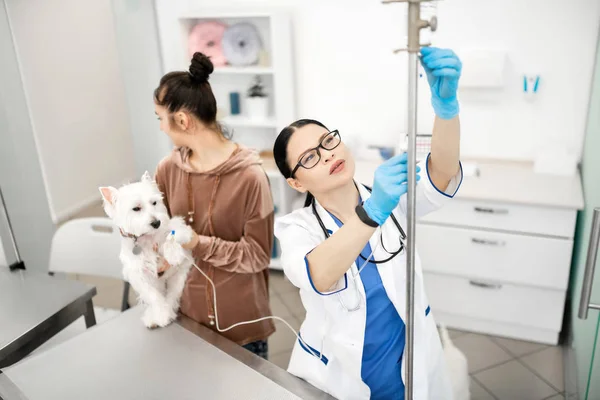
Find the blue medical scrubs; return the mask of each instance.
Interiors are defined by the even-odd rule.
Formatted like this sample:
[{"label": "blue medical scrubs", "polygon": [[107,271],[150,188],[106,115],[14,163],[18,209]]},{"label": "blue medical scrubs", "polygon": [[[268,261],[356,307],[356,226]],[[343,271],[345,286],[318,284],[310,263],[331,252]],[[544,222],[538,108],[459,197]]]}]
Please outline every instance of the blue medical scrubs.
[{"label": "blue medical scrubs", "polygon": [[[369,387],[371,391],[371,399],[378,400],[391,400],[404,399],[404,386],[401,376],[401,359],[405,344],[405,325],[386,293],[379,273],[376,264],[369,262],[362,270],[360,274],[366,295],[366,319],[361,374],[362,379]],[[372,251],[369,241],[360,253],[366,258],[370,256]],[[360,269],[365,261],[359,256],[356,260],[356,265]],[[336,217],[330,214],[340,228],[343,224]]]}]

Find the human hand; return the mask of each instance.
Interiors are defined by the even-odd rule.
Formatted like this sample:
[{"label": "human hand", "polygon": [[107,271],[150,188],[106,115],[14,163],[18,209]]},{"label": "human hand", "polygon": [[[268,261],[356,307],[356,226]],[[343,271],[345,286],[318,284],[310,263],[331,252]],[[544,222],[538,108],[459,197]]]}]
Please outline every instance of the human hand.
[{"label": "human hand", "polygon": [[184,244],[182,244],[182,246],[184,249],[191,250],[196,247],[199,241],[199,236],[193,229],[192,231],[192,239],[188,242]]},{"label": "human hand", "polygon": [[449,49],[443,49],[432,47],[422,47],[420,61],[426,73],[432,96],[432,105],[437,116],[443,119],[451,119],[459,114],[459,105],[457,97],[458,84],[462,68],[462,63],[455,53]]},{"label": "human hand", "polygon": [[158,246],[159,245],[155,244],[153,246],[153,250],[156,252],[157,256],[157,271],[159,274],[164,272],[168,270],[171,266],[158,252]]},{"label": "human hand", "polygon": [[171,266],[162,256],[158,256],[158,267],[157,271],[158,273],[162,273],[168,270]]},{"label": "human hand", "polygon": [[[399,203],[400,197],[407,192],[407,153],[402,153],[391,158],[379,166],[375,172],[373,188],[371,195],[364,203],[363,207],[369,217],[380,225],[382,225]],[[420,172],[420,167],[417,166],[416,172]],[[417,181],[421,178],[417,175]]]}]

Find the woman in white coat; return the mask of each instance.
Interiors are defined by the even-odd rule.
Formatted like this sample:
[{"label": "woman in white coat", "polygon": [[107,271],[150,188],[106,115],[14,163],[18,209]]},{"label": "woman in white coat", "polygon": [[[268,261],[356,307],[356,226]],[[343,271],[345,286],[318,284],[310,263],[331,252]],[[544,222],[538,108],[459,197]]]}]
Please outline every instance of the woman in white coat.
[{"label": "woman in white coat", "polygon": [[[406,154],[395,156],[376,169],[372,190],[354,180],[355,165],[337,130],[330,130],[316,120],[300,120],[285,128],[276,139],[274,153],[276,164],[292,188],[309,195],[305,207],[275,221],[275,234],[280,242],[284,272],[291,282],[299,288],[306,315],[287,370],[339,399],[404,399],[404,394],[405,290],[405,254],[404,245],[407,207],[406,190],[407,171]],[[416,215],[420,216],[437,209],[454,196],[463,180],[459,159],[459,128],[457,91],[461,62],[451,50],[422,48],[421,58],[432,93],[432,104],[436,114],[430,152],[422,167],[425,173],[417,184]],[[452,391],[445,369],[441,344],[423,286],[423,277],[417,254],[415,292],[414,400],[452,399]]]}]

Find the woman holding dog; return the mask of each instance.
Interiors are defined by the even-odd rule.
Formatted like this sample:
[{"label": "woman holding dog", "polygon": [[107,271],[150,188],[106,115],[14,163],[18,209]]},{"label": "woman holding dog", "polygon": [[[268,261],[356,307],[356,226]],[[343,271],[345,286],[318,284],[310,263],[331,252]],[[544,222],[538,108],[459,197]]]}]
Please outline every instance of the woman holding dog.
[{"label": "woman holding dog", "polygon": [[[372,189],[354,181],[355,164],[352,155],[344,144],[341,133],[315,120],[299,120],[282,130],[274,144],[274,157],[280,171],[291,187],[300,192],[309,194],[306,206],[275,221],[275,233],[281,244],[284,273],[299,288],[303,304],[307,312],[287,370],[339,399],[404,399],[404,355],[406,298],[405,289],[406,255],[404,249],[407,203],[407,154],[397,155],[379,166],[375,173]],[[457,90],[462,63],[451,50],[423,47],[421,61],[429,81],[435,118],[430,154],[421,166],[423,175],[416,187],[416,215],[421,216],[439,208],[456,194],[462,179],[459,157],[460,130]],[[423,277],[417,256],[415,283],[415,325],[413,394],[415,399],[453,399],[452,388],[445,369],[442,346],[423,286]]]},{"label": "woman holding dog", "polygon": [[[213,289],[202,274],[192,267],[181,299],[181,313],[215,330],[215,313],[217,312],[221,329],[242,321],[252,320],[271,315],[268,288],[269,266],[273,240],[274,207],[268,180],[262,168],[258,154],[230,140],[216,120],[217,104],[208,80],[213,70],[213,63],[202,53],[194,53],[189,71],[168,73],[163,77],[154,93],[155,111],[160,122],[160,129],[168,135],[176,147],[158,166],[155,178],[171,216],[183,216],[196,233],[187,248],[191,249],[196,263],[213,281],[216,287],[218,310],[213,300]],[[225,332],[224,336],[264,358],[268,355],[267,338],[276,330],[271,319],[237,327]]]}]

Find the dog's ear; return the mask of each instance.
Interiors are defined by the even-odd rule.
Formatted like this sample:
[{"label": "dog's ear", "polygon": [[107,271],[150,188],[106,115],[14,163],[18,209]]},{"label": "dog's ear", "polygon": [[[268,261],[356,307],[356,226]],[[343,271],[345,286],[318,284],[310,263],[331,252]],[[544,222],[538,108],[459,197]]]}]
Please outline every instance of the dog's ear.
[{"label": "dog's ear", "polygon": [[103,198],[104,209],[107,215],[112,218],[114,214],[115,207],[115,203],[117,199],[118,192],[116,188],[112,187],[100,187],[99,189]]},{"label": "dog's ear", "polygon": [[147,172],[146,170],[141,179],[142,182],[152,182],[153,180],[152,176],[150,175],[148,171]]}]

